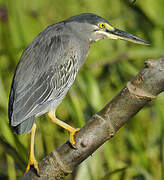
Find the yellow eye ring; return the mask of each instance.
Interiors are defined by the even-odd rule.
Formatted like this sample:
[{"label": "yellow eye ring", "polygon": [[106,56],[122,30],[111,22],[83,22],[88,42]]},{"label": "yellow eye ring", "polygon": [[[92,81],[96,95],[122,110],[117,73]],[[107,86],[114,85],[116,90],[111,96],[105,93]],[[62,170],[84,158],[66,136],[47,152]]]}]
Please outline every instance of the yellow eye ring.
[{"label": "yellow eye ring", "polygon": [[100,23],[99,26],[101,29],[105,28],[105,23]]}]

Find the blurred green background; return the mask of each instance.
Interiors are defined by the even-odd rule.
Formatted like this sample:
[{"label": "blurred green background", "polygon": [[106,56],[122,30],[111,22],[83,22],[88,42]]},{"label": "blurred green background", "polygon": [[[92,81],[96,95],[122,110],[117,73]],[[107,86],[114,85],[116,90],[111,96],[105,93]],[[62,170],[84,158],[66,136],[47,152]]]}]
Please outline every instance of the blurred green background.
[{"label": "blurred green background", "polygon": [[[4,179],[14,180],[19,179],[23,174],[28,161],[29,143],[29,134],[18,136],[13,134],[8,124],[7,109],[9,92],[14,72],[22,51],[32,40],[35,36],[47,26],[54,23],[65,19],[73,15],[85,12],[90,12],[95,13],[107,19],[114,26],[138,36],[150,42],[151,46],[145,46],[133,44],[121,41],[109,40],[100,41],[92,45],[89,56],[79,73],[74,83],[66,97],[57,110],[57,117],[61,119],[75,127],[82,127],[91,115],[99,110],[121,90],[128,80],[129,80],[137,74],[144,65],[144,60],[156,58],[164,56],[164,0],[137,0],[134,5],[130,0],[45,0],[0,0],[0,179]],[[67,180],[130,180],[157,180],[164,179],[164,94],[160,94],[154,102],[152,102],[143,109],[119,131],[113,139],[106,143],[90,157],[79,166],[72,175],[65,178]],[[67,132],[52,123],[46,116],[42,116],[37,121],[38,128],[36,133],[35,142],[35,152],[37,160],[40,160],[67,140],[68,136]]]}]

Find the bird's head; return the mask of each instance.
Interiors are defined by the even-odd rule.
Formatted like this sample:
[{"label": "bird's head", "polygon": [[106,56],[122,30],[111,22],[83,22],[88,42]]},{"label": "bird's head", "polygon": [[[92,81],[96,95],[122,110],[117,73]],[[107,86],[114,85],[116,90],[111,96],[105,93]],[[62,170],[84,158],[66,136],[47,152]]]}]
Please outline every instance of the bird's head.
[{"label": "bird's head", "polygon": [[116,28],[111,25],[108,21],[101,17],[91,13],[85,13],[83,14],[77,15],[72,17],[67,20],[66,20],[73,30],[75,32],[79,35],[79,38],[81,38],[91,41],[89,42],[94,42],[103,39],[119,39],[132,42],[135,43],[147,45],[149,45],[149,43],[142,39],[132,35],[132,34],[125,32]]}]

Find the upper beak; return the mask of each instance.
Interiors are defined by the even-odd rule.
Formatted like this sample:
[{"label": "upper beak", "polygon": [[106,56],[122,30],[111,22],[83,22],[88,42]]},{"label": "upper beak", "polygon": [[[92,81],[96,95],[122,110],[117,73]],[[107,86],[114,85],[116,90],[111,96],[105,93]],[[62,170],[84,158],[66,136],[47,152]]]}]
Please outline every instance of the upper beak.
[{"label": "upper beak", "polygon": [[109,31],[107,27],[106,31],[108,38],[115,39],[119,39],[123,40],[128,41],[139,44],[150,45],[150,43],[146,41],[131,34],[118,29],[117,28],[113,28],[112,32],[110,28]]}]

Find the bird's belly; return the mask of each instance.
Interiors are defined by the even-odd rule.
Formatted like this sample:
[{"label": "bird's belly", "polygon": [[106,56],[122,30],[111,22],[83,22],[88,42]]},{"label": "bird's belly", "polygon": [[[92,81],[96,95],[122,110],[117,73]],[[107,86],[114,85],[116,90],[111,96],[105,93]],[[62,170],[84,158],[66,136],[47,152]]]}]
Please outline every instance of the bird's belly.
[{"label": "bird's belly", "polygon": [[40,107],[37,107],[38,111],[38,113],[34,116],[37,117],[38,117],[49,112],[51,110],[56,110],[56,109],[60,103],[61,103],[69,89],[73,82],[71,84],[58,94],[58,97],[55,91],[54,92],[44,104],[38,106]]},{"label": "bird's belly", "polygon": [[43,108],[43,105],[40,109],[39,113],[36,114],[35,117],[40,117],[42,115],[47,113],[51,110],[56,110],[56,109],[61,102],[62,100],[61,101],[55,100],[51,102],[50,101],[47,107],[45,103],[45,105]]}]

